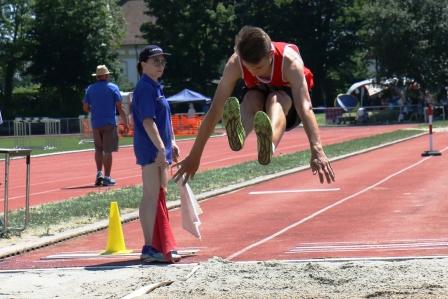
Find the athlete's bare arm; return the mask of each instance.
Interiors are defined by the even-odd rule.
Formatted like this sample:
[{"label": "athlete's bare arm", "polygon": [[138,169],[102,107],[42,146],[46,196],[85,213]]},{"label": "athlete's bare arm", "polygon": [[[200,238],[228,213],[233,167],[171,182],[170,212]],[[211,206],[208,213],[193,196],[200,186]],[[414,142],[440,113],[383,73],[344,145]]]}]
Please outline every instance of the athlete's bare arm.
[{"label": "athlete's bare arm", "polygon": [[329,161],[324,152],[320,139],[319,130],[315,116],[312,109],[312,105],[304,73],[304,65],[299,53],[296,52],[289,48],[286,48],[285,53],[283,76],[284,78],[290,85],[293,97],[294,105],[300,118],[301,119],[310,144],[311,156],[310,164],[313,174],[318,174],[321,183],[323,183],[325,178],[328,184],[335,180],[335,175]]},{"label": "athlete's bare arm", "polygon": [[183,160],[175,165],[179,167],[173,177],[176,182],[185,174],[183,181],[184,185],[189,178],[193,178],[200,165],[200,160],[206,143],[208,139],[213,132],[216,125],[222,117],[224,104],[228,97],[230,97],[237,82],[241,77],[241,71],[237,56],[236,54],[233,54],[227,62],[221,78],[214,95],[211,106],[204,118],[199,129],[199,131],[193,146],[188,156]]}]

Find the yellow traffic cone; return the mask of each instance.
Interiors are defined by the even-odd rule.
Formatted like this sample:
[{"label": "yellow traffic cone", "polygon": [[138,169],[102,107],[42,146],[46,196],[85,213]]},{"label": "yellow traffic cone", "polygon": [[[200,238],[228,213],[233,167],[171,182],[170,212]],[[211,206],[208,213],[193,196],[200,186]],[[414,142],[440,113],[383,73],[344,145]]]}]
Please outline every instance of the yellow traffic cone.
[{"label": "yellow traffic cone", "polygon": [[117,202],[111,202],[110,209],[109,221],[108,232],[108,238],[107,242],[106,249],[102,254],[120,254],[129,253],[133,250],[127,250],[126,247],[123,234],[121,222],[120,215]]}]

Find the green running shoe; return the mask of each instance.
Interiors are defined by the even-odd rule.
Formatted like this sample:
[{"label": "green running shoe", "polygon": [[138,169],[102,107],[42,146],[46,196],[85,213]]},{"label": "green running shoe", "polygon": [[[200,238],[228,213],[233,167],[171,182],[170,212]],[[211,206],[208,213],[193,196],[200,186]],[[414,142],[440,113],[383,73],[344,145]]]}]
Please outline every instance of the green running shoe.
[{"label": "green running shoe", "polygon": [[265,165],[269,164],[271,160],[273,154],[272,143],[272,128],[270,120],[267,114],[263,111],[259,111],[255,114],[254,123],[254,127],[257,138],[258,160],[260,164]]},{"label": "green running shoe", "polygon": [[244,141],[245,135],[244,129],[242,125],[240,111],[240,107],[238,99],[234,97],[231,97],[226,100],[224,107],[223,118],[223,123],[226,129],[228,141],[231,149],[234,151],[238,151],[242,149]]}]

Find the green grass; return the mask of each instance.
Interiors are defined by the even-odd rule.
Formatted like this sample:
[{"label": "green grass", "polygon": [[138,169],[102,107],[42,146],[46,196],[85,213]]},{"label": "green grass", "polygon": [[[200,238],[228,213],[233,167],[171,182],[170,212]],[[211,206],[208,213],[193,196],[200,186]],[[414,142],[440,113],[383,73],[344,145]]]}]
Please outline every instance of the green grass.
[{"label": "green grass", "polygon": [[[30,208],[30,227],[38,228],[45,228],[46,231],[50,231],[52,226],[59,225],[72,219],[83,219],[85,223],[95,222],[100,219],[107,219],[109,206],[111,201],[117,201],[121,210],[137,210],[142,195],[141,186],[136,186],[108,192],[97,193],[93,192],[85,196],[62,202],[46,204],[38,207]],[[253,161],[225,168],[197,173],[194,179],[190,181],[190,186],[195,194],[213,190],[258,177],[309,164],[309,150],[275,157],[269,166],[261,166],[258,162]],[[421,130],[400,130],[392,132],[327,146],[325,148],[326,154],[330,158],[368,148],[421,133]],[[10,225],[20,225],[23,220],[24,210],[18,210],[10,213]],[[168,200],[175,200],[179,198],[178,189],[174,182],[170,182],[168,188]]]},{"label": "green grass", "polygon": [[[433,122],[433,128],[441,128],[448,127],[448,120],[438,120]],[[422,128],[428,128],[428,124],[420,124],[419,127]]]},{"label": "green grass", "polygon": [[326,117],[325,113],[315,113],[316,119],[317,122],[319,126],[327,125],[326,124]]},{"label": "green grass", "polygon": [[[32,155],[46,154],[58,152],[75,151],[95,148],[93,142],[80,142],[81,138],[77,135],[62,135],[57,137],[56,137],[50,141],[44,136],[34,136],[28,137],[21,142],[21,147],[28,148],[32,148]],[[0,140],[0,148],[15,148],[17,143],[16,137],[2,137]],[[133,143],[133,137],[120,137],[119,142],[119,146],[132,145]],[[184,139],[191,138],[191,136],[176,136],[176,139],[180,140]],[[43,149],[49,144],[55,145],[55,148]]]},{"label": "green grass", "polygon": [[[81,139],[78,135],[62,135],[53,138],[52,140],[48,140],[48,138],[44,136],[34,136],[28,137],[20,142],[21,147],[28,148],[32,148],[32,155],[45,154],[57,152],[74,151],[79,150],[90,149],[94,149],[93,142],[84,142],[80,143]],[[15,137],[2,137],[0,140],[0,148],[16,148],[17,141]],[[133,143],[132,137],[123,137],[119,139],[119,145],[128,145]],[[55,145],[55,148],[49,149],[44,149],[44,147],[49,144]]]}]

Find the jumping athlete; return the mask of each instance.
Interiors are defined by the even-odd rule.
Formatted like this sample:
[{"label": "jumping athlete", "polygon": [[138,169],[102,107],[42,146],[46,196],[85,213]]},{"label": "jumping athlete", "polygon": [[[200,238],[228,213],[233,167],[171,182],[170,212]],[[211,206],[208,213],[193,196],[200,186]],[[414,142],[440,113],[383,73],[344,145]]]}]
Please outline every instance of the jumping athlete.
[{"label": "jumping athlete", "polygon": [[[310,144],[311,155],[310,164],[313,174],[318,174],[322,184],[325,178],[328,183],[334,182],[335,178],[334,172],[320,142],[319,130],[310,99],[309,90],[313,85],[312,73],[304,65],[296,45],[279,42],[272,42],[269,36],[259,27],[244,26],[235,38],[235,52],[228,60],[217,88],[211,106],[202,123],[197,137],[190,153],[186,158],[177,164],[178,169],[174,176],[176,181],[182,178],[184,183],[197,172],[204,147],[216,124],[222,117],[227,133],[229,144],[232,150],[237,151],[243,147],[246,136],[254,129],[257,136],[258,160],[263,165],[269,164],[273,154],[286,130],[294,127],[302,122]],[[244,79],[245,86],[243,93],[241,106],[237,99],[230,96],[236,84],[239,79]]]}]

